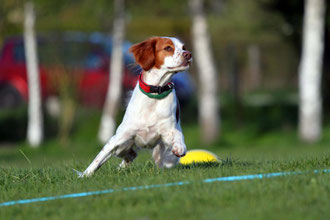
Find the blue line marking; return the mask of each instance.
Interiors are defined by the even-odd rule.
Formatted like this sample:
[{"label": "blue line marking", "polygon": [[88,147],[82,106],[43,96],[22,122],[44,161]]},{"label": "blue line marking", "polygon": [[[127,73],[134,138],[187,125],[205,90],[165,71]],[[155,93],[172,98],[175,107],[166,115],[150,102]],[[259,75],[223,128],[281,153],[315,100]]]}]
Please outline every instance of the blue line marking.
[{"label": "blue line marking", "polygon": [[[182,182],[177,182],[161,184],[157,184],[141,186],[126,187],[119,189],[109,189],[97,191],[83,192],[79,193],[67,194],[56,196],[44,197],[29,199],[17,200],[0,203],[0,207],[6,206],[10,206],[20,204],[25,204],[38,202],[42,202],[54,200],[73,198],[83,197],[97,195],[115,193],[113,192],[133,191],[147,189],[159,188],[166,187],[179,186],[186,185],[194,183],[193,181],[180,181]],[[301,172],[301,171],[282,172],[261,174],[253,174],[249,175],[233,176],[213,178],[205,179],[200,182],[204,183],[223,182],[239,181],[257,179],[272,178],[282,176],[305,174],[311,172],[315,174],[324,173],[330,173],[330,169],[324,169],[320,170],[317,170]]]}]

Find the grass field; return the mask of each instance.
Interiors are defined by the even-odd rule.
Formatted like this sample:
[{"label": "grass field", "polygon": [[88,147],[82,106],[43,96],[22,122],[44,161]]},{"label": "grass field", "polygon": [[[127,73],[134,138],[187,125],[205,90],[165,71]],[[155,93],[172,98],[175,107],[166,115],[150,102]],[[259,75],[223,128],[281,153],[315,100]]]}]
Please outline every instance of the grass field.
[{"label": "grass field", "polygon": [[[257,135],[248,128],[233,129],[229,131],[224,130],[221,140],[209,149],[221,158],[221,162],[217,164],[198,164],[190,166],[179,166],[173,169],[158,169],[151,160],[149,152],[142,152],[132,166],[124,170],[116,170],[119,159],[112,159],[101,168],[93,177],[79,180],[71,168],[83,170],[102,147],[94,141],[96,131],[88,131],[93,125],[88,126],[80,125],[80,134],[76,136],[66,145],[60,145],[54,139],[49,140],[39,149],[29,149],[24,143],[11,147],[0,147],[0,203],[8,201],[108,189],[120,189],[124,187],[157,184],[182,181],[192,181],[189,185],[121,192],[71,199],[67,199],[4,207],[0,207],[0,219],[142,219],[330,219],[330,174],[315,174],[311,173],[267,179],[230,182],[202,183],[202,179],[228,176],[287,171],[306,171],[330,168],[330,127],[325,128],[323,140],[313,146],[298,142],[294,130],[283,130]],[[198,140],[198,130],[196,125],[183,125],[187,145],[190,149],[204,147]]]}]

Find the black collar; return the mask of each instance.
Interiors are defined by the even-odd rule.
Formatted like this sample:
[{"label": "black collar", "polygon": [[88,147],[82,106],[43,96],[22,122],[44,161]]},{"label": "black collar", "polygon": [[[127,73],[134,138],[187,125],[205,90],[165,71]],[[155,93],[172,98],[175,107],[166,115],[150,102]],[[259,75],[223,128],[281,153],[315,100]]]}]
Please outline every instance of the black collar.
[{"label": "black collar", "polygon": [[139,76],[139,85],[142,90],[147,93],[154,93],[161,94],[168,91],[173,89],[174,87],[174,83],[172,82],[170,82],[164,86],[155,86],[146,84],[142,79],[142,72]]}]

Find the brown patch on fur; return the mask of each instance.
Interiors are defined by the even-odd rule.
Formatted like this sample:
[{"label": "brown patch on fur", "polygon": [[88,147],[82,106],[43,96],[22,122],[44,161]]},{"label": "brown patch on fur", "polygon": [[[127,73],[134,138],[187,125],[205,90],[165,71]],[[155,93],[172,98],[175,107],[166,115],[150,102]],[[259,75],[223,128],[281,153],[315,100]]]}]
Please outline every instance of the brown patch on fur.
[{"label": "brown patch on fur", "polygon": [[[173,40],[171,40],[167,38],[159,38],[157,41],[156,46],[155,53],[156,51],[156,56],[155,67],[159,69],[164,63],[164,59],[168,56],[173,56],[175,49],[175,47],[172,41]],[[168,47],[172,49],[169,51],[164,48]]]},{"label": "brown patch on fur", "polygon": [[135,44],[128,50],[134,55],[136,62],[136,63],[140,65],[142,69],[146,71],[152,68],[155,64],[155,48],[156,40],[155,38],[151,38],[147,40],[137,44]]},{"label": "brown patch on fur", "polygon": [[[139,64],[144,71],[147,71],[154,67],[159,68],[163,65],[165,57],[169,56],[173,56],[175,48],[173,43],[170,39],[166,38],[154,37],[147,40],[137,44],[133,45],[129,50],[134,56],[137,64]],[[170,47],[170,51],[169,49],[168,47]]]}]

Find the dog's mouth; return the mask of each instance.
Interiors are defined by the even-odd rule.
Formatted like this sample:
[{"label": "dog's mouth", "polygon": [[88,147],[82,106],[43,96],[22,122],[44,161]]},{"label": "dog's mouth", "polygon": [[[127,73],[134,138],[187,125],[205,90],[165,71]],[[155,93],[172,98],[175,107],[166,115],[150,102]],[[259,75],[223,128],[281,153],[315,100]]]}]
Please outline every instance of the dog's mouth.
[{"label": "dog's mouth", "polygon": [[179,66],[173,67],[167,67],[170,69],[177,69],[181,67],[189,67],[191,65],[192,61],[192,59],[187,60],[185,59]]},{"label": "dog's mouth", "polygon": [[183,66],[182,67],[190,66],[192,61],[192,59],[188,60],[184,60],[183,62],[179,67]]}]

